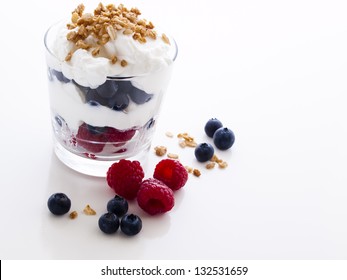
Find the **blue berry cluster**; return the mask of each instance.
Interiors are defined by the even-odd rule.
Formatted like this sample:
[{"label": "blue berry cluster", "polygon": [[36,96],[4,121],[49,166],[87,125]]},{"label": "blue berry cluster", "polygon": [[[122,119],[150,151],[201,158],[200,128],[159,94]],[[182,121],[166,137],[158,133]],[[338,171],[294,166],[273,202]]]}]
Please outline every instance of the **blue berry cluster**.
[{"label": "blue berry cluster", "polygon": [[123,233],[129,236],[132,236],[137,234],[141,231],[142,227],[142,220],[137,215],[133,214],[127,214],[128,208],[128,204],[127,200],[117,195],[107,203],[107,213],[103,214],[99,219],[98,224],[101,231],[107,234],[111,234],[116,232],[120,228]]},{"label": "blue berry cluster", "polygon": [[[213,142],[216,148],[220,150],[226,150],[232,147],[235,141],[235,136],[232,130],[228,128],[223,126],[222,122],[215,118],[212,118],[207,121],[204,128],[205,132],[209,137],[213,139]],[[204,162],[209,161],[213,157],[214,153],[214,149],[212,145],[208,143],[199,143],[195,149],[195,155],[196,159],[200,162]]]},{"label": "blue berry cluster", "polygon": [[100,216],[98,223],[99,227],[101,231],[107,234],[111,234],[116,232],[120,228],[123,233],[129,236],[132,236],[137,234],[141,231],[142,227],[142,220],[137,215],[133,214],[127,214],[128,208],[128,204],[127,200],[117,195],[115,197],[108,201],[107,206],[107,212]]},{"label": "blue berry cluster", "polygon": [[[128,202],[123,198],[117,195],[107,202],[107,212],[100,216],[98,221],[98,225],[101,231],[107,234],[111,234],[116,232],[120,228],[123,233],[128,236],[132,236],[137,234],[141,231],[142,227],[142,221],[140,217],[134,214],[127,214],[128,210]],[[63,193],[53,193],[49,198],[47,204],[49,210],[52,214],[60,216],[68,213],[71,207],[71,201],[67,195]]]},{"label": "blue berry cluster", "polygon": [[63,83],[68,83],[72,82],[80,91],[83,95],[86,103],[90,104],[92,106],[97,106],[102,105],[117,111],[121,111],[127,108],[129,105],[130,100],[137,104],[143,104],[149,101],[153,96],[153,94],[148,93],[132,85],[131,81],[125,79],[123,80],[119,79],[115,80],[109,79],[103,84],[94,89],[80,85],[76,81],[68,79],[64,76],[62,72],[57,71],[53,69],[49,69],[49,76],[51,80],[55,77],[59,81]]}]

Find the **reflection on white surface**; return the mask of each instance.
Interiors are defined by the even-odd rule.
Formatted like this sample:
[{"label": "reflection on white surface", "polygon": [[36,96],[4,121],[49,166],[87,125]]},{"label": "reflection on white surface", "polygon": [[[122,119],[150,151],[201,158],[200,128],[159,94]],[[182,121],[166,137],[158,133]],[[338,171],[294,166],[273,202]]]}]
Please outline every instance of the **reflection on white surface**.
[{"label": "reflection on white surface", "polygon": [[[115,193],[107,184],[105,178],[97,178],[84,175],[71,170],[64,165],[53,155],[51,161],[49,176],[47,187],[47,198],[51,194],[57,192],[64,192],[69,196],[72,202],[71,211],[77,210],[79,216],[74,220],[70,220],[67,215],[60,217],[54,216],[47,210],[45,215],[43,215],[41,236],[43,245],[49,258],[60,259],[135,259],[143,257],[147,246],[144,240],[163,237],[170,227],[170,215],[164,215],[154,218],[146,214],[140,209],[135,201],[129,202],[129,208],[128,213],[134,213],[140,216],[143,222],[143,229],[139,235],[132,237],[127,237],[119,231],[113,235],[107,235],[101,232],[98,227],[98,220],[101,215],[107,211],[106,208],[107,202],[114,197]],[[98,214],[94,216],[88,216],[83,213],[83,209],[88,203]]]}]

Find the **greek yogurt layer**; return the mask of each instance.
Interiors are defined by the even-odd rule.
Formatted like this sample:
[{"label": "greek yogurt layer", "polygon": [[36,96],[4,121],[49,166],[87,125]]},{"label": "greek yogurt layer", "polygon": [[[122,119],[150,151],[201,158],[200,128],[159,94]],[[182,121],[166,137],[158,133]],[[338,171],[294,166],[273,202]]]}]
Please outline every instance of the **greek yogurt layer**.
[{"label": "greek yogurt layer", "polygon": [[167,88],[171,75],[173,62],[177,53],[177,47],[174,41],[162,33],[157,32],[152,22],[140,18],[141,13],[137,8],[128,9],[122,5],[116,6],[112,4],[105,6],[101,4],[91,13],[85,13],[82,3],[72,13],[71,22],[61,22],[51,27],[45,36],[46,56],[48,67],[50,100],[53,125],[56,137],[61,145],[65,146],[71,151],[78,154],[86,154],[90,158],[90,153],[104,156],[125,153],[136,154],[135,149],[142,149],[148,147],[163,96]]}]

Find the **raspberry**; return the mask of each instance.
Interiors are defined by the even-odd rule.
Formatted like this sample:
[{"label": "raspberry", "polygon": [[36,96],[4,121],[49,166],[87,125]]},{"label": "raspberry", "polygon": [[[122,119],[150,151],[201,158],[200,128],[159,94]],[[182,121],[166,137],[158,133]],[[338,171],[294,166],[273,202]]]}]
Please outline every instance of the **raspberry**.
[{"label": "raspberry", "polygon": [[110,187],[119,195],[126,199],[131,200],[135,198],[140,187],[140,185],[144,177],[144,172],[139,162],[122,159],[120,161],[113,164],[111,166],[107,172],[107,182]]},{"label": "raspberry", "polygon": [[188,173],[184,166],[178,161],[176,160],[169,159],[165,159],[161,161],[156,165],[156,166],[153,177],[161,181],[173,190],[177,190],[184,186],[188,178]]},{"label": "raspberry", "polygon": [[123,130],[119,130],[115,128],[111,127],[107,127],[105,134],[105,135],[107,138],[108,142],[112,143],[115,147],[122,146],[126,142],[132,139],[133,136],[135,135],[136,131],[135,129]]},{"label": "raspberry", "polygon": [[137,200],[140,207],[146,212],[151,215],[162,213],[169,211],[173,208],[174,204],[174,195],[172,190],[162,182],[154,178],[150,178],[143,181],[138,192],[137,196]]},{"label": "raspberry", "polygon": [[76,141],[78,145],[82,147],[88,151],[94,153],[98,153],[102,151],[105,145],[106,140],[104,134],[100,131],[96,130],[95,127],[89,125],[85,123],[83,123],[79,128],[76,137]]}]

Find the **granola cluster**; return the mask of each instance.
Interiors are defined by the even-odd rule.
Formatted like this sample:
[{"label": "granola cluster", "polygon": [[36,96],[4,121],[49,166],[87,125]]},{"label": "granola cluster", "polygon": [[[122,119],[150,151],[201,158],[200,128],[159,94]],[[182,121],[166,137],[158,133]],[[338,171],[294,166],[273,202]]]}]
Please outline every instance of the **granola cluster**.
[{"label": "granola cluster", "polygon": [[96,211],[92,208],[91,207],[88,203],[84,209],[83,208],[83,213],[87,215],[96,215]]},{"label": "granola cluster", "polygon": [[[116,40],[117,36],[120,32],[125,35],[130,36],[135,40],[143,44],[147,42],[148,39],[156,40],[158,35],[154,28],[153,22],[139,18],[141,12],[136,8],[127,9],[123,4],[116,6],[111,4],[104,6],[101,2],[94,11],[94,13],[84,13],[85,7],[83,4],[78,5],[76,9],[72,12],[71,23],[67,23],[67,27],[70,31],[67,35],[67,40],[73,42],[75,47],[72,51],[68,53],[65,59],[67,61],[71,60],[74,51],[78,49],[84,49],[90,51],[93,56],[98,56],[102,47],[110,41]],[[170,44],[169,38],[165,34],[161,34],[161,38],[165,43]],[[118,62],[118,58],[113,56],[109,58],[111,63],[114,64]],[[127,66],[127,61],[122,60],[118,63],[123,67]],[[90,40],[86,40],[90,36],[96,39],[96,43],[90,43]]]}]

